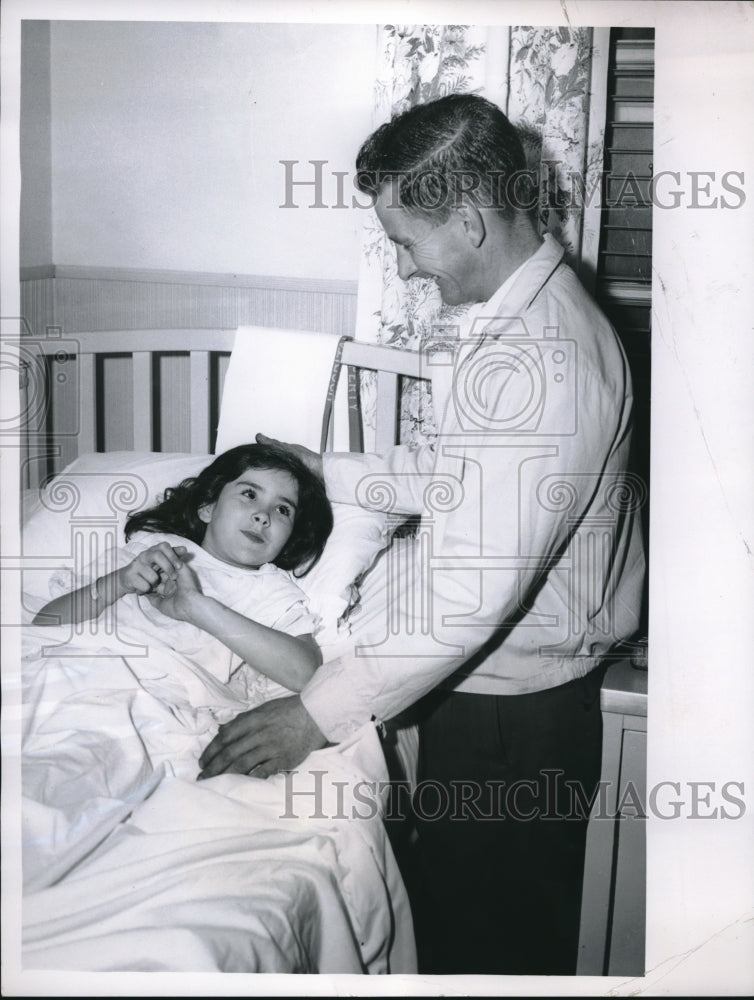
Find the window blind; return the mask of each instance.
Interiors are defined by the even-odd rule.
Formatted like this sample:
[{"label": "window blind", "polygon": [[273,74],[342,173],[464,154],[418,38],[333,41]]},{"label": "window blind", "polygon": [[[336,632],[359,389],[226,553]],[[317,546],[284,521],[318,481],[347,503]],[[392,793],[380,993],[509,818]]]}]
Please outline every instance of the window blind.
[{"label": "window blind", "polygon": [[[632,469],[649,486],[650,456],[651,322],[652,239],[651,181],[653,166],[654,29],[611,29],[608,69],[603,196],[595,292],[597,300],[615,327],[627,353],[634,386],[634,425]],[[645,546],[649,539],[649,508],[646,504],[643,511]],[[646,635],[647,602],[645,594],[642,630]]]}]

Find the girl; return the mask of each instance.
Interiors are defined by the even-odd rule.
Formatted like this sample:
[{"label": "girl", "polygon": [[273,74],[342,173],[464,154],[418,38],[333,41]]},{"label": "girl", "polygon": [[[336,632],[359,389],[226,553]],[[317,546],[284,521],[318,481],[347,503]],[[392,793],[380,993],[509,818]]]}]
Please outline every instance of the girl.
[{"label": "girl", "polygon": [[[332,513],[321,482],[295,457],[271,443],[241,445],[219,456],[197,476],[165,491],[164,499],[153,508],[128,516],[125,531],[127,546],[119,552],[121,566],[87,585],[51,600],[35,617],[34,624],[78,623],[99,617],[105,609],[118,602],[116,622],[119,635],[133,631],[160,636],[224,682],[242,662],[288,691],[300,691],[322,660],[313,633],[317,623],[307,611],[304,595],[290,577],[306,573],[319,558],[332,528]],[[232,656],[218,656],[218,641]]]},{"label": "girl", "polygon": [[301,689],[322,660],[314,635],[317,625],[295,580],[318,560],[333,523],[323,486],[298,459],[269,444],[239,446],[217,457],[201,474],[167,490],[160,504],[127,518],[125,547],[117,551],[118,568],[81,577],[86,584],[51,601],[36,616],[34,625],[76,623],[79,628],[27,628],[22,675],[24,710],[22,757],[24,883],[29,890],[48,886],[85,857],[167,778],[194,779],[199,773],[198,757],[222,723],[250,707]]}]

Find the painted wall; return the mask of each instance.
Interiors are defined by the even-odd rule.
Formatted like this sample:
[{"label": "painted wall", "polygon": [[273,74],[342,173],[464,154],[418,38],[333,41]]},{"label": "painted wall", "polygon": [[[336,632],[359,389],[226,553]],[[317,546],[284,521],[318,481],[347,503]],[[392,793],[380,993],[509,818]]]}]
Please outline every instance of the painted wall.
[{"label": "painted wall", "polygon": [[22,24],[21,99],[22,111],[19,124],[22,165],[20,248],[20,266],[52,263],[51,93],[50,82],[50,22],[27,20]]},{"label": "painted wall", "polygon": [[[350,171],[360,142],[370,130],[376,30],[372,25],[99,22],[53,21],[50,32],[51,159],[52,260],[43,259],[50,241],[43,238],[44,219],[26,209],[23,224],[29,229],[21,263],[119,267],[350,279],[357,279],[361,212],[357,209],[310,208],[312,188],[293,189],[298,209],[279,207],[286,201],[284,160],[300,160],[295,179],[312,179],[311,159],[327,160],[325,202],[337,201],[331,170]],[[34,107],[26,104],[24,113],[35,115]],[[44,86],[40,64],[39,90]],[[37,60],[41,49],[28,55]]]}]

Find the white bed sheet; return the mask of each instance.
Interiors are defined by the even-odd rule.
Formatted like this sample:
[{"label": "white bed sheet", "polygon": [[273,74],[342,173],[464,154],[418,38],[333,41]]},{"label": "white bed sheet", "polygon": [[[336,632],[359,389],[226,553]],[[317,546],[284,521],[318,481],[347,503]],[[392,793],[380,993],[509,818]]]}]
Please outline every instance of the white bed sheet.
[{"label": "white bed sheet", "polygon": [[[114,654],[95,633],[44,657],[30,628],[24,669],[25,691],[23,801],[24,846],[23,965],[28,969],[175,971],[382,973],[415,971],[414,943],[407,897],[378,811],[380,783],[388,778],[377,732],[370,723],[348,742],[312,754],[296,773],[263,780],[229,774],[197,783],[197,757],[222,721],[243,708],[229,689],[174,652],[154,646],[145,658]],[[45,630],[48,641],[59,631]]]},{"label": "white bed sheet", "polygon": [[[25,897],[23,965],[30,969],[311,973],[415,972],[414,947],[406,896],[380,823],[346,817],[330,780],[364,780],[363,760],[347,759],[341,747],[314,755],[308,765],[328,772],[325,793],[331,815],[321,818],[280,819],[285,810],[285,775],[266,782],[227,774],[202,784],[175,778],[165,780],[98,848],[58,884]],[[373,757],[368,734],[361,734],[356,757]]]}]

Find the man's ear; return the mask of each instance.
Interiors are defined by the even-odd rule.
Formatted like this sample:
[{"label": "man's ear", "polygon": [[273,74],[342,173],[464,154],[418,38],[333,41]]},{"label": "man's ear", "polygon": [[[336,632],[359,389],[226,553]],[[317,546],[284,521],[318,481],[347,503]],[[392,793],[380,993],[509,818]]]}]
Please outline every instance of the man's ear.
[{"label": "man's ear", "polygon": [[454,209],[457,213],[465,234],[473,246],[477,249],[483,242],[486,235],[486,227],[484,219],[476,205],[469,198],[465,197]]},{"label": "man's ear", "polygon": [[201,521],[208,525],[211,522],[213,513],[215,507],[215,503],[202,505],[198,510],[198,516]]}]

